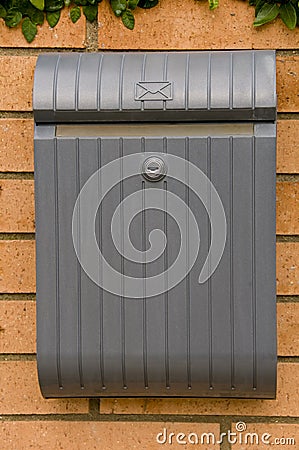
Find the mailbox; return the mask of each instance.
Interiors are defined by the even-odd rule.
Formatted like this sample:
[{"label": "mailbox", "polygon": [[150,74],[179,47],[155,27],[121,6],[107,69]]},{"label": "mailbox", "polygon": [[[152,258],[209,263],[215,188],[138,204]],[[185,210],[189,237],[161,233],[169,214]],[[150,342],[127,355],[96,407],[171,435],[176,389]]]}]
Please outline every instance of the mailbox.
[{"label": "mailbox", "polygon": [[99,53],[45,54],[38,58],[35,74],[33,99],[35,123],[36,264],[37,284],[37,358],[40,387],[45,397],[161,396],[207,397],[274,398],[276,389],[275,203],[276,92],[275,87],[275,53],[271,51],[217,51],[213,52]]}]

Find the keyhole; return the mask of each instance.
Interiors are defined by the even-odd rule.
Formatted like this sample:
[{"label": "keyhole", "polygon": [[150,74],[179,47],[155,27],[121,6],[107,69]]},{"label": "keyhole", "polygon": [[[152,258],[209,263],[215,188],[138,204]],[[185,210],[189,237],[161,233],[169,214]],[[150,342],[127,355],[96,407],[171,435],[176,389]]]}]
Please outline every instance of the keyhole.
[{"label": "keyhole", "polygon": [[152,156],[154,157],[150,157],[144,161],[142,168],[142,175],[149,181],[158,181],[162,179],[166,174],[167,171],[166,166],[164,162],[161,158],[156,157]]}]

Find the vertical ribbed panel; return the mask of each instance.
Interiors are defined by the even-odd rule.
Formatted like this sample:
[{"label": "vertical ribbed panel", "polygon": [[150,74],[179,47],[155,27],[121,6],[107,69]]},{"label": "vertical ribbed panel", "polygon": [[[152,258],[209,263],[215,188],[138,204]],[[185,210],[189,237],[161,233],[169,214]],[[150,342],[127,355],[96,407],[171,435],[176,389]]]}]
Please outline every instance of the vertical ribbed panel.
[{"label": "vertical ribbed panel", "polygon": [[[186,347],[187,357],[187,375],[188,389],[192,389],[191,364],[191,293],[190,276],[190,272],[186,276],[185,292],[186,306],[185,304],[186,312],[186,337],[187,343]],[[190,238],[190,227],[189,216],[186,211],[186,224],[186,243],[185,241],[186,249],[186,267],[188,268],[190,264],[190,247],[191,243]],[[185,169],[185,186],[184,201],[188,208],[190,208],[190,200],[189,183],[190,179],[189,168],[188,164]],[[186,161],[190,162],[190,144],[189,139],[187,136],[185,139],[184,152],[184,157]]]},{"label": "vertical ribbed panel", "polygon": [[55,267],[56,271],[55,276],[55,313],[56,351],[56,357],[57,377],[59,389],[63,387],[62,383],[61,368],[61,338],[60,303],[60,276],[59,245],[60,241],[59,230],[58,190],[58,172],[57,149],[57,141],[55,138],[54,143],[54,200],[55,204],[54,217],[54,221],[55,255]]},{"label": "vertical ribbed panel", "polygon": [[252,190],[252,205],[251,203],[252,211],[252,255],[252,292],[251,296],[252,300],[252,332],[253,340],[252,344],[253,364],[252,373],[253,371],[252,382],[252,386],[254,390],[257,388],[257,340],[256,331],[257,309],[257,295],[256,272],[256,255],[257,251],[256,246],[256,147],[255,136],[252,139],[252,146],[251,150],[252,154],[252,178],[251,182]]},{"label": "vertical ribbed panel", "polygon": [[232,69],[231,80],[233,93],[232,96],[232,105],[233,109],[244,108],[249,107],[254,109],[253,96],[254,87],[252,82],[254,77],[247,76],[252,72],[252,66],[253,60],[251,52],[240,52],[236,54],[234,53],[231,54],[232,62]]},{"label": "vertical ribbed panel", "polygon": [[[38,345],[39,377],[45,396],[149,396],[178,395],[183,396],[272,397],[275,385],[275,227],[274,215],[275,193],[275,172],[274,137],[261,137],[261,130],[257,136],[199,137],[152,137],[58,138],[36,141],[37,249]],[[93,283],[78,263],[72,243],[71,226],[73,209],[79,190],[96,170],[109,162],[130,154],[140,157],[143,152],[163,152],[167,164],[167,154],[175,155],[193,163],[207,175],[219,193],[226,213],[227,227],[227,241],[221,262],[212,277],[203,284],[198,284],[198,276],[207,257],[211,238],[211,226],[205,207],[188,187],[189,173],[187,166],[183,175],[185,184],[169,177],[153,184],[139,175],[123,180],[123,166],[118,165],[120,183],[111,190],[100,206],[95,225],[98,244],[109,263],[122,274],[143,277],[143,297],[137,300],[111,294]],[[201,242],[198,258],[188,276],[172,289],[168,291],[168,280],[165,274],[165,293],[148,299],[146,279],[163,271],[173,263],[180,247],[180,233],[174,219],[169,215],[168,192],[173,192],[191,208],[199,227]],[[149,248],[149,233],[156,228],[163,230],[169,239],[166,251],[153,262],[136,263],[121,256],[114,246],[111,237],[111,219],[117,205],[137,190],[141,190],[140,207],[144,211],[132,220],[130,232],[134,246],[142,251]],[[164,212],[146,208],[146,190],[153,187],[163,190]],[[183,258],[188,268],[192,242],[188,232],[189,224],[187,215],[184,220],[187,248]],[[92,219],[87,205],[80,205],[82,217],[79,229],[83,231]],[[124,227],[124,211],[122,209],[120,231],[122,252],[126,237]],[[206,193],[211,203],[212,198],[208,182]],[[102,187],[99,177],[97,189],[100,197]],[[124,293],[124,275],[119,286]]]},{"label": "vertical ribbed panel", "polygon": [[[103,59],[103,55],[99,55],[99,57],[95,58],[88,58],[88,54],[83,54],[81,58],[80,67],[78,63],[79,74],[78,72],[77,87],[77,104],[78,110],[86,111],[91,110],[98,110],[99,88],[100,84],[101,64]],[[94,86],[96,88],[90,91],[90,86]]]},{"label": "vertical ribbed panel", "polygon": [[230,54],[223,53],[219,52],[211,55],[211,62],[210,85],[208,88],[208,92],[211,96],[211,103],[210,107],[213,109],[229,109],[230,87]]},{"label": "vertical ribbed panel", "polygon": [[[100,372],[101,384],[102,390],[106,389],[105,382],[104,352],[104,336],[103,331],[104,327],[103,300],[103,289],[98,288],[99,312],[99,318],[98,322],[99,326],[98,340],[99,344],[99,360]],[[98,211],[98,228],[97,226],[98,234],[98,240],[99,248],[102,249],[103,247],[103,231],[102,208],[102,203],[100,203]],[[101,138],[97,138],[97,159],[96,166],[98,170],[102,167],[102,143]],[[101,177],[99,173],[98,178],[98,195],[100,199],[102,192],[102,188]],[[100,280],[102,283],[103,277],[103,271],[101,265],[99,269],[100,273]]]},{"label": "vertical ribbed panel", "polygon": [[230,290],[229,294],[230,300],[229,310],[230,316],[230,342],[231,350],[230,348],[231,360],[231,388],[235,390],[235,321],[234,317],[235,299],[235,289],[234,285],[235,281],[234,276],[234,254],[235,250],[234,233],[234,166],[234,142],[232,136],[229,139],[229,178],[230,184],[229,189],[230,193],[229,198],[229,207],[230,219],[229,224],[230,246],[229,250],[230,254],[230,267],[229,282]]},{"label": "vertical ribbed panel", "polygon": [[[147,355],[148,351],[148,346],[147,342],[148,338],[147,333],[147,301],[146,280],[147,276],[146,263],[146,257],[144,253],[142,271],[143,282],[142,315],[142,338],[143,352],[142,359],[143,363],[144,381],[144,388],[147,389],[149,385],[148,380],[148,359]],[[142,181],[142,213],[141,232],[142,240],[141,245],[141,249],[145,253],[146,245],[146,212],[145,189],[145,181]],[[144,151],[144,138],[142,141],[142,151]]]},{"label": "vertical ribbed panel", "polygon": [[[80,68],[80,60],[81,58],[79,54],[74,55],[69,55],[69,57],[63,58],[60,57],[57,67],[56,85],[54,85],[55,104],[56,110],[67,110],[71,109],[77,111],[78,84],[78,80]],[[73,95],[66,95],[71,92]]]},{"label": "vertical ribbed panel", "polygon": [[166,108],[170,110],[177,109],[186,109],[186,101],[188,89],[188,79],[186,79],[186,74],[188,77],[188,57],[189,55],[185,53],[179,54],[169,54],[167,60],[167,64],[165,76],[165,81],[169,81],[173,83],[173,100],[166,102]]},{"label": "vertical ribbed panel", "polygon": [[99,110],[115,110],[117,104],[117,110],[121,110],[121,106],[120,102],[122,87],[120,81],[120,77],[123,60],[124,56],[121,54],[116,54],[112,55],[103,55],[103,61],[101,65],[100,81],[99,94]]},{"label": "vertical ribbed panel", "polygon": [[254,88],[255,96],[255,100],[254,107],[259,108],[272,103],[276,105],[276,89],[269,89],[269,86],[275,86],[276,80],[276,72],[270,68],[271,62],[271,54],[267,53],[263,54],[260,52],[254,52],[254,65],[253,65],[255,73],[255,84]]}]

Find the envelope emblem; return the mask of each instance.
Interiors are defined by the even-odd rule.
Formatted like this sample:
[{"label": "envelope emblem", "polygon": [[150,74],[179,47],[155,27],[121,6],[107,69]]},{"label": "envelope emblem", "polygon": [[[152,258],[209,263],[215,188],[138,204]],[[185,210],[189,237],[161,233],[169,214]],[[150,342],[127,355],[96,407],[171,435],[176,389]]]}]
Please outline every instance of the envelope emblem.
[{"label": "envelope emblem", "polygon": [[144,101],[148,100],[151,101],[172,100],[172,83],[168,81],[160,81],[162,82],[154,81],[140,81],[135,84],[135,100],[140,101]]}]

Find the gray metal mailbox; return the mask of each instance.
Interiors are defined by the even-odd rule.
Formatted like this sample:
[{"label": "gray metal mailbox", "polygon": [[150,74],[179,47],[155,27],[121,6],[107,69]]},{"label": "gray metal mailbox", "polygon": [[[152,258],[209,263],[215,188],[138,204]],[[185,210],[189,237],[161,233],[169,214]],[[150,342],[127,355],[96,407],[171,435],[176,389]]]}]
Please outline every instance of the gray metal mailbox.
[{"label": "gray metal mailbox", "polygon": [[276,125],[275,53],[271,51],[225,51],[221,52],[200,52],[61,54],[48,54],[38,57],[34,85],[37,289],[37,355],[40,386],[44,397],[160,396],[274,398],[276,387],[275,227],[275,159]]}]

